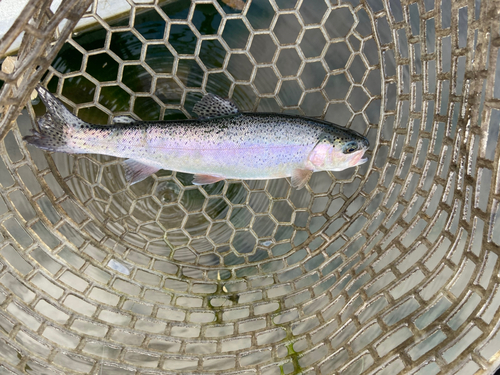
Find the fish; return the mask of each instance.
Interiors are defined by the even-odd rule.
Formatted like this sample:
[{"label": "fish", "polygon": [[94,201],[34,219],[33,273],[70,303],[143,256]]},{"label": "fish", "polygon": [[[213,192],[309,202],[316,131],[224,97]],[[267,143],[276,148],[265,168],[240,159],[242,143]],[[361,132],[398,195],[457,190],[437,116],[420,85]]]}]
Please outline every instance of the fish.
[{"label": "fish", "polygon": [[198,185],[210,184],[227,179],[263,180],[289,177],[291,186],[300,190],[307,184],[314,171],[338,171],[361,165],[369,160],[364,155],[369,147],[368,139],[357,132],[323,120],[288,114],[241,112],[233,102],[208,92],[192,109],[199,117],[195,119],[158,121],[138,121],[126,116],[116,116],[110,125],[102,125],[85,122],[70,112],[56,97],[39,84],[36,89],[46,108],[46,113],[37,119],[38,129],[32,129],[32,134],[22,138],[29,144],[44,150],[74,154],[87,153],[108,155],[127,159],[123,163],[126,181],[133,184],[143,180],[161,169],[194,174],[193,184]]}]

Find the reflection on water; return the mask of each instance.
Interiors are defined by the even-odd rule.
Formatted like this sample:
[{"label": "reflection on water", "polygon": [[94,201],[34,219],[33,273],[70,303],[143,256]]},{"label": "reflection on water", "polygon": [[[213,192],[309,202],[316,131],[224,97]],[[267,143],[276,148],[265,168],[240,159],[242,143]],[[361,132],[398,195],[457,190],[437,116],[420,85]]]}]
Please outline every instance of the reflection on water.
[{"label": "reflection on water", "polygon": [[101,104],[113,112],[120,112],[129,110],[130,106],[130,95],[125,90],[120,87],[116,86],[107,86],[101,88],[99,99],[99,103]]},{"label": "reflection on water", "polygon": [[220,23],[222,18],[218,12],[212,4],[197,4],[193,15],[192,22],[198,30],[202,35],[209,35],[216,34]]},{"label": "reflection on water", "polygon": [[225,49],[222,47],[221,43],[217,40],[204,40],[202,43],[200,52],[199,56],[203,63],[207,69],[218,69],[222,67],[226,53]]},{"label": "reflection on water", "polygon": [[194,54],[197,40],[195,35],[191,28],[187,25],[179,25],[175,24],[170,26],[170,32],[169,43],[175,50],[178,54],[182,55],[186,54],[190,55]]},{"label": "reflection on water", "polygon": [[202,85],[204,76],[204,72],[196,60],[192,59],[179,59],[177,73],[177,75],[181,81],[186,87],[191,88],[200,88]]},{"label": "reflection on water", "polygon": [[231,85],[231,81],[225,73],[221,72],[222,73],[213,73],[209,75],[206,86],[206,91],[218,95],[222,97],[228,97]]},{"label": "reflection on water", "polygon": [[153,45],[148,45],[146,53],[145,61],[147,65],[153,69],[157,73],[171,73],[173,70],[174,60],[174,56],[167,46],[164,44],[151,44]]},{"label": "reflection on water", "polygon": [[180,1],[176,1],[166,4],[161,7],[164,12],[170,19],[175,20],[179,19],[180,20],[186,20],[188,16],[189,12],[190,0],[182,0]]},{"label": "reflection on water", "polygon": [[153,39],[164,39],[164,34],[166,22],[154,9],[153,11],[141,12],[136,13],[134,24],[134,28],[145,38],[150,40]]}]

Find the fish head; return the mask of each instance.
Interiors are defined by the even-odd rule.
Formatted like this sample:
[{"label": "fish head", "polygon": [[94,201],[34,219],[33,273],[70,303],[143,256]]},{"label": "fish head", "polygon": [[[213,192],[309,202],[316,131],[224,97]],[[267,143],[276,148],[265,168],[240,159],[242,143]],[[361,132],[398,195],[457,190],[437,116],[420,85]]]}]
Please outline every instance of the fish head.
[{"label": "fish head", "polygon": [[335,137],[329,137],[322,140],[317,144],[310,154],[308,160],[312,169],[317,171],[322,170],[339,171],[363,164],[369,160],[363,155],[369,147],[369,141],[363,136],[353,131],[349,131],[341,136]]}]

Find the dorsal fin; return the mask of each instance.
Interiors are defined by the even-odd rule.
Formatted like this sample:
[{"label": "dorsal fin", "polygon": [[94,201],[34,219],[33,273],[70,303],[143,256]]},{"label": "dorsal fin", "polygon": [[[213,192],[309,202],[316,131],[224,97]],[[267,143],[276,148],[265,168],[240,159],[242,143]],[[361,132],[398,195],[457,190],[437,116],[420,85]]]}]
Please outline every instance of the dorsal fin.
[{"label": "dorsal fin", "polygon": [[222,98],[216,95],[209,93],[203,97],[200,101],[195,104],[193,111],[201,118],[210,118],[235,115],[239,114],[239,110],[235,104],[228,100]]},{"label": "dorsal fin", "polygon": [[121,116],[117,116],[113,118],[112,123],[115,124],[127,124],[137,121],[132,118],[128,116],[122,115]]}]

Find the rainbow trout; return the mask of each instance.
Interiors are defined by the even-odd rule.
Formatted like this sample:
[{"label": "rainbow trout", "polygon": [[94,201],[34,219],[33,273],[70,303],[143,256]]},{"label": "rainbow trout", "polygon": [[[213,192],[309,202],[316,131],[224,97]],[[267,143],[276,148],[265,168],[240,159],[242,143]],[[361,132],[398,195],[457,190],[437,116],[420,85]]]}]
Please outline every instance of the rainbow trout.
[{"label": "rainbow trout", "polygon": [[33,134],[24,138],[28,143],[45,150],[69,153],[92,153],[128,158],[123,162],[128,183],[137,183],[161,169],[165,169],[194,174],[193,183],[198,185],[214,183],[226,179],[270,179],[291,177],[291,186],[302,189],[314,171],[339,171],[365,163],[368,159],[362,157],[369,146],[368,139],[356,132],[325,121],[305,117],[271,113],[243,113],[231,102],[212,94],[207,94],[192,109],[200,117],[196,119],[165,121],[137,121],[125,116],[115,117],[111,125],[98,125],[85,122],[75,116],[45,88],[38,86],[37,90],[48,111],[38,119],[39,130],[32,130]]}]

